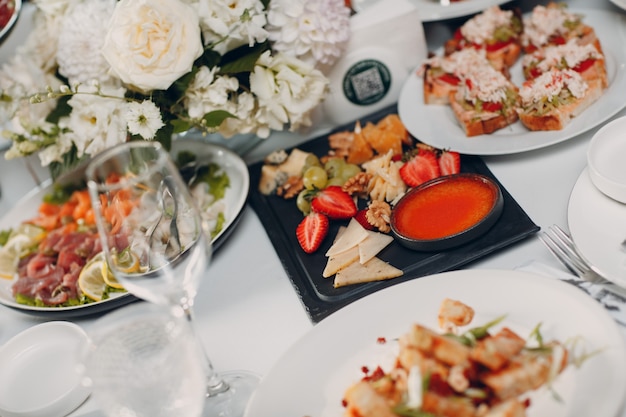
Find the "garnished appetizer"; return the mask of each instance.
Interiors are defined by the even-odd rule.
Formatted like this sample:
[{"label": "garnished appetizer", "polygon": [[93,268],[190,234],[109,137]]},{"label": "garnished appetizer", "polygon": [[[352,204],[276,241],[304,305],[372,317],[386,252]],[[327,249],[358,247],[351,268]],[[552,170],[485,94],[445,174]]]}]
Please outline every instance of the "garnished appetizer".
[{"label": "garnished appetizer", "polygon": [[534,131],[549,130],[561,130],[575,117],[597,100],[603,92],[602,80],[595,80],[585,81],[579,73],[570,69],[563,70],[553,69],[536,78],[525,82],[520,90],[521,104],[519,115],[521,122],[529,129]]},{"label": "garnished appetizer", "polygon": [[455,33],[453,38],[447,41],[444,46],[445,54],[449,55],[455,51],[467,48],[471,48],[485,50],[487,59],[499,70],[510,67],[516,62],[522,52],[521,39],[523,28],[523,23],[520,11],[504,10],[496,6],[492,6],[464,23]]},{"label": "garnished appetizer", "polygon": [[449,98],[450,92],[456,91],[463,75],[469,72],[472,68],[488,66],[492,64],[487,60],[485,51],[472,48],[467,48],[452,53],[446,56],[434,56],[428,59],[418,70],[417,75],[423,78],[424,104],[449,104]]},{"label": "garnished appetizer", "polygon": [[546,6],[538,5],[534,7],[532,13],[524,21],[524,32],[522,38],[522,46],[525,53],[531,53],[540,48],[552,45],[559,45],[564,44],[571,39],[576,39],[579,44],[591,44],[595,45],[597,50],[602,52],[601,44],[593,28],[582,21],[583,17],[578,14],[570,13],[564,4],[551,2]]},{"label": "garnished appetizer", "polygon": [[592,80],[600,80],[603,89],[609,86],[605,61],[603,54],[599,52],[593,44],[581,44],[575,39],[571,39],[563,45],[550,46],[537,50],[530,54],[525,55],[522,59],[522,66],[524,75],[526,79],[533,79],[553,68],[560,69],[571,69],[581,74],[582,78],[587,81]]},{"label": "garnished appetizer", "polygon": [[470,327],[475,310],[458,300],[445,299],[441,305],[438,317],[439,330],[414,323],[398,341],[398,352],[393,363],[362,367],[363,377],[345,391],[343,399],[344,417],[438,417],[475,417],[527,416],[526,409],[533,406],[528,394],[545,386],[551,390],[556,400],[560,397],[551,384],[570,366],[581,366],[590,353],[575,354],[573,346],[542,334],[540,325],[534,328],[527,339],[503,324],[504,315],[478,327]]},{"label": "garnished appetizer", "polygon": [[518,120],[517,108],[519,104],[518,88],[500,72],[490,67],[483,67],[470,72],[465,75],[456,92],[450,94],[450,103],[455,116],[468,137],[492,133],[513,123]]}]

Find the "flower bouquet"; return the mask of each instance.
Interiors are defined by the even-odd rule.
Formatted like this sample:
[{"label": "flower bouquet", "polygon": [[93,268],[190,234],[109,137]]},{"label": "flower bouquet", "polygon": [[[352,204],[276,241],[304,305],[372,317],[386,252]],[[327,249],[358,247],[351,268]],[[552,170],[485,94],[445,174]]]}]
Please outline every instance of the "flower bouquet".
[{"label": "flower bouquet", "polygon": [[43,166],[49,166],[53,177],[107,148],[128,140],[158,140],[168,148],[173,134],[195,128],[205,133],[219,133],[226,139],[236,134],[249,133],[266,139],[273,130],[295,130],[311,124],[310,113],[324,98],[328,88],[327,72],[343,51],[350,35],[350,10],[342,0],[35,0],[34,30],[0,71],[0,125],[13,144],[4,156],[8,159],[37,153]]}]

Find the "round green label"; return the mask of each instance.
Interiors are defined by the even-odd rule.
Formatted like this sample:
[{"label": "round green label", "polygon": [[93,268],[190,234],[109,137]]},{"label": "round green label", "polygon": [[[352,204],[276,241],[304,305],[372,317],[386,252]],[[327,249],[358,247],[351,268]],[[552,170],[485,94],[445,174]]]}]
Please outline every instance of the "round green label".
[{"label": "round green label", "polygon": [[371,105],[383,99],[390,89],[391,81],[391,73],[386,65],[379,61],[371,59],[367,59],[358,62],[348,69],[343,79],[343,91],[346,98],[351,102],[358,105]]}]

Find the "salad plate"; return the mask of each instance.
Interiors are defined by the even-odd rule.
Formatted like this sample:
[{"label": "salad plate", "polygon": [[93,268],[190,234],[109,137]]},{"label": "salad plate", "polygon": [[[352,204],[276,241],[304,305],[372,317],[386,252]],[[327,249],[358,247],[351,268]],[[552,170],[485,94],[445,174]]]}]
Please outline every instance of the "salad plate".
[{"label": "salad plate", "polygon": [[468,15],[479,12],[491,6],[507,3],[512,0],[471,0],[451,1],[449,5],[445,6],[441,4],[439,0],[410,0],[417,8],[419,12],[420,18],[423,22],[439,21]]},{"label": "salad plate", "polygon": [[589,262],[595,266],[600,274],[617,285],[626,288],[626,250],[623,243],[626,238],[626,205],[610,198],[595,187],[589,174],[587,166],[579,176],[571,192],[567,212],[569,229],[573,240],[581,253]]},{"label": "salad plate", "polygon": [[[547,339],[565,340],[577,336],[589,352],[598,349],[598,353],[589,357],[579,369],[571,366],[552,383],[553,392],[545,388],[532,393],[527,415],[531,417],[615,417],[622,408],[626,391],[626,347],[621,331],[603,307],[574,286],[555,279],[522,271],[477,269],[453,271],[424,277],[385,289],[362,299],[324,319],[291,347],[261,381],[246,410],[245,417],[296,416],[314,416],[323,417],[343,415],[342,399],[346,389],[363,377],[362,366],[372,369],[388,363],[397,355],[395,339],[408,331],[412,324],[418,323],[436,330],[439,305],[444,298],[456,299],[472,307],[476,313],[472,324],[478,326],[506,314],[503,323],[524,338],[540,323],[542,335]],[[559,395],[563,401],[555,400],[554,393]]]},{"label": "salad plate", "polygon": [[[172,142],[171,156],[175,159],[181,151],[191,152],[196,155],[198,161],[203,163],[215,162],[225,171],[229,178],[230,184],[224,196],[225,209],[224,213],[226,220],[220,232],[215,235],[211,240],[213,252],[217,251],[233,232],[240,219],[246,204],[249,192],[250,180],[248,169],[246,164],[238,154],[220,145],[207,143],[198,140],[183,139]],[[13,280],[4,279],[0,278],[0,304],[29,314],[60,318],[70,318],[100,313],[137,300],[134,296],[128,293],[113,292],[110,298],[100,301],[75,306],[61,307],[40,307],[21,304],[15,301],[11,291]],[[8,230],[25,221],[34,217],[44,197],[53,190],[52,182],[48,181],[40,187],[32,191],[25,196],[6,214],[0,220],[0,231]]]},{"label": "salad plate", "polygon": [[[601,42],[606,62],[609,85],[600,98],[587,109],[569,123],[564,129],[556,131],[529,131],[519,122],[488,135],[468,137],[458,123],[450,107],[438,105],[425,105],[423,99],[423,80],[414,72],[410,75],[402,88],[398,103],[399,115],[409,131],[418,139],[437,148],[454,150],[464,154],[477,155],[506,155],[539,149],[565,141],[589,130],[607,120],[621,110],[626,104],[621,94],[626,88],[626,50],[623,46],[626,42],[626,16],[599,10],[581,10],[571,9],[572,12],[582,14],[584,22],[594,28]],[[518,87],[523,81],[521,59],[511,69],[511,79]],[[442,55],[441,49],[437,54]]]}]

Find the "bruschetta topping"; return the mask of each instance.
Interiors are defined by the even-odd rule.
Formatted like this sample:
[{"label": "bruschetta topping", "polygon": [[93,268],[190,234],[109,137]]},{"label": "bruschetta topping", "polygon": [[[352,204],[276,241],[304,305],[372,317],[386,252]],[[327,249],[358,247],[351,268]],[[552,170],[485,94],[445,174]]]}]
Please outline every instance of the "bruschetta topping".
[{"label": "bruschetta topping", "polygon": [[504,29],[512,26],[512,21],[514,16],[512,11],[500,9],[498,6],[492,6],[482,13],[467,21],[460,29],[461,35],[468,41],[477,45],[482,45],[495,38],[499,41],[505,41],[509,39],[499,39],[507,36],[493,36]]},{"label": "bruschetta topping", "polygon": [[552,39],[556,37],[562,38],[564,34],[576,27],[581,21],[580,16],[570,13],[563,7],[548,7],[539,5],[534,7],[532,12],[528,19],[524,21],[524,34],[523,45],[530,45],[541,46],[548,43]]},{"label": "bruschetta topping", "polygon": [[478,66],[486,66],[491,65],[487,59],[485,51],[472,48],[467,48],[455,52],[446,56],[442,56],[436,55],[426,60],[422,66],[418,69],[417,76],[423,76],[427,66],[438,72],[453,75],[458,78],[472,69]]},{"label": "bruschetta topping", "polygon": [[580,45],[576,39],[571,39],[566,44],[554,46],[550,46],[523,57],[522,65],[527,70],[529,78],[533,78],[553,68],[564,69],[575,69],[573,70],[583,69],[584,62],[592,60],[603,59],[603,55],[599,52],[593,44]]},{"label": "bruschetta topping", "polygon": [[506,100],[508,91],[513,87],[510,82],[502,73],[491,67],[484,67],[482,68],[477,68],[465,74],[461,87],[457,92],[457,99],[463,100],[475,104],[479,102],[483,102],[500,103]]},{"label": "bruschetta topping", "polygon": [[565,89],[575,98],[583,98],[588,88],[588,84],[583,80],[580,74],[570,69],[564,70],[552,69],[533,80],[525,83],[520,90],[520,96],[523,107],[529,107],[536,103],[544,101],[552,102],[554,97],[559,97]]}]

